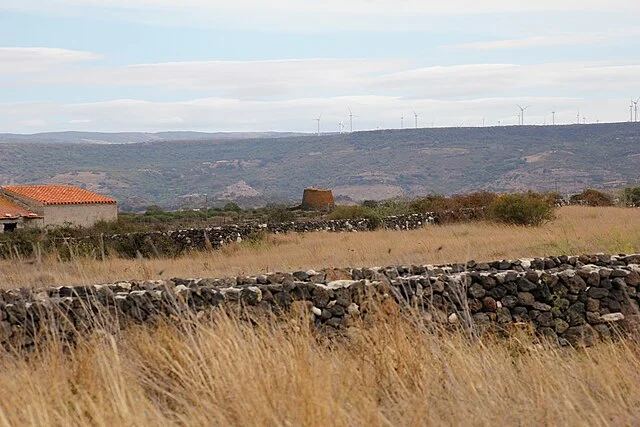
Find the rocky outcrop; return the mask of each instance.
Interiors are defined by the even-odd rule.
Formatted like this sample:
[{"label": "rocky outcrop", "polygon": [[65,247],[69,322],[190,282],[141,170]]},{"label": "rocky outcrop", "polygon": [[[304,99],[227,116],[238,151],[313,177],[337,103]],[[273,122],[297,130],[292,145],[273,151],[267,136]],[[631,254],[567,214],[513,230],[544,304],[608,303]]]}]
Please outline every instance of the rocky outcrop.
[{"label": "rocky outcrop", "polygon": [[28,348],[44,337],[55,334],[71,341],[86,329],[122,327],[130,323],[154,322],[158,319],[197,318],[208,315],[222,307],[250,315],[285,313],[295,308],[304,310],[318,327],[342,329],[367,318],[382,304],[393,304],[406,312],[416,313],[435,323],[458,326],[474,333],[485,330],[508,331],[515,325],[532,325],[538,334],[562,345],[592,345],[597,339],[607,339],[624,332],[633,332],[638,324],[640,293],[640,254],[613,256],[601,254],[575,257],[561,256],[557,257],[479,262],[471,261],[465,264],[397,266],[300,271],[213,279],[175,279],[163,281],[133,281],[90,286],[8,290],[0,292],[0,342],[7,346]]}]

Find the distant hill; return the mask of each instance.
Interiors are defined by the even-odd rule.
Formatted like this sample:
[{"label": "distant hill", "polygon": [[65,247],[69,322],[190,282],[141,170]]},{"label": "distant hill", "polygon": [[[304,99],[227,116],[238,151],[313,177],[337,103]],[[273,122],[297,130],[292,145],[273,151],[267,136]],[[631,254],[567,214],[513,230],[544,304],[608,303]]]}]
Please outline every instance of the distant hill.
[{"label": "distant hill", "polygon": [[336,195],[356,200],[423,195],[434,193],[453,194],[483,189],[501,192],[518,191],[527,189],[572,192],[588,187],[607,189],[640,183],[640,123],[621,123],[565,126],[522,126],[475,128],[445,128],[373,131],[339,135],[237,138],[226,141],[212,135],[163,133],[165,140],[140,141],[136,144],[94,144],[77,141],[88,135],[77,135],[76,143],[9,142],[0,143],[0,184],[41,182],[79,185],[118,198],[127,209],[157,204],[167,207],[193,206],[237,200],[248,205],[300,199],[304,186],[331,187]]},{"label": "distant hill", "polygon": [[135,132],[104,133],[98,132],[65,131],[67,132],[52,132],[32,134],[18,134],[0,133],[0,142],[28,142],[51,143],[81,143],[112,144],[135,143],[182,140],[230,140],[241,139],[274,138],[293,136],[300,136],[305,134],[286,132],[221,132],[211,133],[184,131],[174,131],[153,133]]}]

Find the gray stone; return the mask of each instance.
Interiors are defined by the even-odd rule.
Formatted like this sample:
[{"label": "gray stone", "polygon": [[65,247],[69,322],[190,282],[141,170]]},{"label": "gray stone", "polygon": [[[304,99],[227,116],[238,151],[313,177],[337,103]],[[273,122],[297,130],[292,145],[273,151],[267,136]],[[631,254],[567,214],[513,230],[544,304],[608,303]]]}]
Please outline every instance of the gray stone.
[{"label": "gray stone", "polygon": [[577,347],[582,346],[589,347],[595,345],[597,337],[596,331],[589,325],[583,325],[571,327],[563,334],[563,338],[567,339],[570,344]]},{"label": "gray stone", "polygon": [[569,330],[569,324],[563,320],[558,318],[554,320],[554,328],[557,334],[563,334],[568,328]]},{"label": "gray stone", "polygon": [[350,316],[355,317],[359,315],[360,313],[360,309],[358,305],[359,304],[351,303],[347,308],[347,312]]},{"label": "gray stone", "polygon": [[525,277],[521,277],[518,281],[518,289],[522,292],[529,292],[537,288],[538,286],[537,284],[529,280]]},{"label": "gray stone", "polygon": [[541,336],[550,341],[554,343],[558,341],[558,337],[554,330],[555,329],[553,329],[549,327],[542,327],[539,332]]},{"label": "gray stone", "polygon": [[596,299],[590,298],[588,298],[586,302],[586,309],[587,311],[596,312],[599,310],[600,306],[600,301]]},{"label": "gray stone", "polygon": [[12,327],[10,323],[6,321],[0,321],[0,342],[5,342],[11,337],[13,332]]},{"label": "gray stone", "polygon": [[602,323],[601,317],[599,313],[587,311],[586,314],[586,322],[592,325]]},{"label": "gray stone", "polygon": [[553,316],[550,312],[541,312],[535,319],[535,321],[539,326],[544,327],[553,327],[555,326],[555,322]]},{"label": "gray stone", "polygon": [[333,296],[333,291],[324,288],[317,285],[313,290],[312,295],[312,301],[315,306],[321,308],[326,308],[330,300]]},{"label": "gray stone", "polygon": [[620,269],[614,269],[611,273],[611,277],[614,278],[624,278],[628,276],[629,275],[629,271]]},{"label": "gray stone", "polygon": [[609,290],[603,288],[597,287],[592,287],[588,289],[587,294],[590,298],[597,299],[601,299],[607,297],[609,294]]},{"label": "gray stone", "polygon": [[479,299],[483,298],[486,294],[486,290],[480,284],[476,283],[469,287],[468,294],[474,298]]},{"label": "gray stone", "polygon": [[547,312],[551,310],[552,307],[550,305],[535,301],[532,306],[534,308],[532,309],[538,310],[543,312]]},{"label": "gray stone", "polygon": [[525,307],[517,306],[510,311],[512,311],[512,315],[515,321],[520,322],[524,322],[530,320],[529,314],[527,308]]},{"label": "gray stone", "polygon": [[574,275],[569,281],[568,286],[569,292],[574,294],[578,294],[579,292],[583,291],[587,288],[587,284],[586,283],[580,276],[576,275]]},{"label": "gray stone", "polygon": [[473,315],[473,319],[476,324],[481,325],[486,325],[490,323],[490,319],[487,313],[477,313]]},{"label": "gray stone", "polygon": [[482,305],[484,310],[490,312],[495,312],[497,309],[497,303],[495,299],[490,297],[484,297],[482,301]]},{"label": "gray stone", "polygon": [[609,323],[621,321],[625,319],[625,317],[623,313],[611,313],[600,316],[600,320],[603,322]]},{"label": "gray stone", "polygon": [[531,293],[527,292],[519,292],[518,295],[518,303],[523,306],[531,306],[535,303],[535,299],[533,295]]},{"label": "gray stone", "polygon": [[605,340],[611,338],[611,332],[608,326],[604,324],[598,324],[593,326],[594,330],[596,330],[598,333],[601,339]]},{"label": "gray stone", "polygon": [[501,299],[501,302],[503,306],[510,309],[515,307],[518,303],[518,298],[512,295],[508,295]]},{"label": "gray stone", "polygon": [[497,317],[496,318],[497,322],[503,324],[511,322],[512,318],[511,313],[509,309],[505,307],[502,307],[498,308],[496,313]]},{"label": "gray stone", "polygon": [[309,279],[309,275],[304,271],[297,271],[293,273],[293,276],[298,280],[303,282],[308,280]]}]

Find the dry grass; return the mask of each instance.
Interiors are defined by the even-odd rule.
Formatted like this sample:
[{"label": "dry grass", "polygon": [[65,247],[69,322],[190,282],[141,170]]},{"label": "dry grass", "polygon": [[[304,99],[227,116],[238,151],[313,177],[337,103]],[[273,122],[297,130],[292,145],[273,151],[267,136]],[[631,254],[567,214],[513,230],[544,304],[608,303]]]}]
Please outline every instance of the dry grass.
[{"label": "dry grass", "polygon": [[118,338],[99,333],[86,339],[73,351],[65,355],[56,344],[28,360],[0,355],[0,423],[7,425],[239,425],[293,426],[492,425],[637,425],[640,420],[640,345],[630,342],[603,344],[585,351],[536,346],[526,336],[501,341],[489,337],[473,344],[457,333],[443,337],[391,314],[367,328],[357,329],[341,341],[322,339],[301,323],[272,323],[254,328],[225,317],[215,324],[186,329],[173,326],[131,329]]},{"label": "dry grass", "polygon": [[465,262],[471,259],[486,261],[507,258],[602,252],[615,253],[640,251],[640,209],[572,207],[560,208],[557,220],[539,228],[529,228],[483,223],[458,224],[443,226],[432,226],[410,232],[380,231],[368,233],[319,233],[267,236],[264,241],[229,246],[218,252],[193,254],[175,259],[137,260],[110,259],[104,262],[81,259],[72,262],[62,263],[55,259],[46,259],[40,264],[18,260],[0,262],[0,287],[84,284],[99,283],[129,279],[150,279],[180,277],[214,277],[275,271],[289,271],[313,268],[423,263]]},{"label": "dry grass", "polygon": [[[391,312],[368,325],[350,329],[346,335],[330,339],[309,328],[304,319],[293,317],[285,322],[270,322],[254,327],[223,316],[217,322],[188,326],[132,327],[115,337],[101,331],[82,339],[72,351],[55,342],[28,357],[0,353],[0,423],[4,425],[202,425],[335,426],[448,425],[638,425],[640,421],[640,343],[631,340],[602,344],[584,351],[541,346],[524,333],[506,340],[488,336],[471,343],[463,334],[435,332],[413,320]],[[110,260],[104,263],[82,260],[66,264],[47,259],[42,265],[2,262],[0,280],[4,286],[106,282],[126,278],[169,276],[208,276],[314,267],[422,262],[443,262],[582,252],[628,252],[640,249],[640,210],[620,209],[564,208],[557,221],[539,229],[515,228],[483,224],[462,224],[410,232],[385,232],[350,234],[315,234],[267,238],[267,242],[229,247],[222,252],[168,260]]]}]

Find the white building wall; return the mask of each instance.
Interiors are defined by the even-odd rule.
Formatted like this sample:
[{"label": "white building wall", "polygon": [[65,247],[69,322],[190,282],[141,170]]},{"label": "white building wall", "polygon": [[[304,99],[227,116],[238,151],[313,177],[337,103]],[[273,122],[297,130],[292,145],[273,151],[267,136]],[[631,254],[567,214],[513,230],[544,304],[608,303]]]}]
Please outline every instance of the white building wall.
[{"label": "white building wall", "polygon": [[90,227],[100,221],[113,221],[117,220],[117,204],[78,204],[74,205],[44,205],[44,226],[61,226],[70,223],[77,226]]}]

